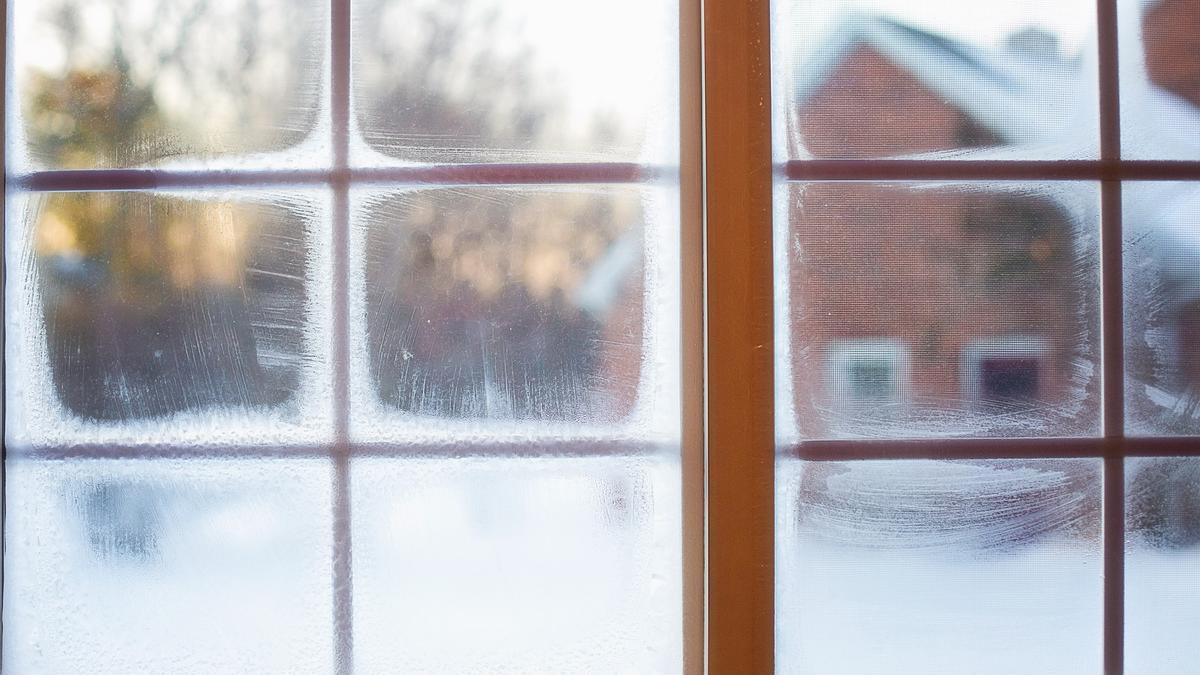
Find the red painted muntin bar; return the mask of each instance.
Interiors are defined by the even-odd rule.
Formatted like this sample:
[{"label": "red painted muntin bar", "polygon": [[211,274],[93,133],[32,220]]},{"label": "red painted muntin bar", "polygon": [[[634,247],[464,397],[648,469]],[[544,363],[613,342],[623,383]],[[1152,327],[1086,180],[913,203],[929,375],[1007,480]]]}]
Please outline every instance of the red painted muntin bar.
[{"label": "red painted muntin bar", "polygon": [[1200,457],[1200,439],[1181,437],[1154,437],[1150,438],[970,438],[957,439],[949,438],[892,440],[861,439],[804,441],[780,446],[779,457],[810,461],[858,461],[916,459],[941,459],[946,460],[989,459],[1100,458],[1115,456]]},{"label": "red painted muntin bar", "polygon": [[331,184],[462,185],[522,185],[545,184],[632,183],[651,181],[671,175],[676,169],[630,163],[482,163],[478,164],[424,165],[366,168],[341,168],[306,170],[270,169],[231,170],[109,169],[43,171],[8,177],[8,185],[12,188],[34,192],[53,191],[90,191],[318,186]]},{"label": "red painted muntin bar", "polygon": [[796,181],[852,181],[856,180],[889,181],[1163,181],[1200,180],[1200,161],[1100,160],[1036,160],[870,159],[840,160],[821,159],[817,160],[794,160],[784,163],[780,169],[785,179]]}]

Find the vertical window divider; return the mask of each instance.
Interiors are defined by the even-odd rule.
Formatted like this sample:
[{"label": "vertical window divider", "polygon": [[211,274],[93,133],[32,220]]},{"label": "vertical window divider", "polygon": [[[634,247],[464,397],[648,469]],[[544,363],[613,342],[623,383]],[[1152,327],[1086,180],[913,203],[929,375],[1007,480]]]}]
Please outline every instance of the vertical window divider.
[{"label": "vertical window divider", "polygon": [[773,350],[772,189],[770,15],[769,0],[707,0],[704,4],[705,205],[705,275],[707,567],[707,671],[711,673],[769,673],[774,671],[774,465],[775,459]]},{"label": "vertical window divider", "polygon": [[[0,372],[0,654],[6,644],[3,614],[6,587],[4,572],[7,551],[6,547],[7,539],[7,478],[6,471],[8,458],[7,437],[7,287],[7,236],[0,243],[0,306],[6,319],[0,323],[0,357],[4,362]],[[0,131],[3,135],[3,143],[0,147],[0,169],[3,173],[4,196],[0,201],[0,231],[7,231],[8,180],[8,116],[7,97],[9,80],[8,43],[9,25],[12,20],[8,0],[0,0],[0,8],[3,12],[0,22]]]},{"label": "vertical window divider", "polygon": [[349,250],[349,160],[351,52],[351,0],[330,0],[330,124],[333,167],[330,178],[332,193],[332,307],[334,438],[332,461],[332,507],[333,547],[332,551],[334,670],[339,675],[348,675],[353,672],[353,620],[351,482],[351,453],[349,433]]},{"label": "vertical window divider", "polygon": [[1106,174],[1101,181],[1102,358],[1104,448],[1103,491],[1103,663],[1106,675],[1120,675],[1124,669],[1124,544],[1125,495],[1124,456],[1125,451],[1123,277],[1122,249],[1123,245],[1119,45],[1117,0],[1097,0],[1100,160],[1104,166],[1118,166],[1117,175]]},{"label": "vertical window divider", "polygon": [[679,56],[680,147],[679,168],[680,223],[681,357],[681,438],[680,457],[682,545],[682,661],[684,673],[703,673],[705,650],[705,522],[704,393],[705,389],[703,327],[704,317],[703,296],[704,280],[703,259],[704,243],[703,222],[704,200],[703,133],[702,0],[679,0],[680,51]]}]

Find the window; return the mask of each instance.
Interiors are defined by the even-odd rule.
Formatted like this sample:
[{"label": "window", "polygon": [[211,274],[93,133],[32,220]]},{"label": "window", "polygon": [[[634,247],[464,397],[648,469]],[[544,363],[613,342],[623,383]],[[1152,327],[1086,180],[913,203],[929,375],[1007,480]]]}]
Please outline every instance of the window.
[{"label": "window", "polygon": [[893,341],[881,340],[853,340],[833,344],[830,349],[830,377],[834,400],[847,406],[896,403],[903,400],[905,363],[903,346]]},{"label": "window", "polygon": [[[765,648],[778,672],[1184,672],[1194,666],[1174,636],[1197,618],[1170,599],[1175,593],[1195,599],[1194,503],[1195,409],[1190,369],[1197,183],[1195,68],[1184,44],[1194,44],[1198,4],[1171,1],[951,4],[896,1],[794,2],[771,3],[772,74],[754,83],[772,96],[775,397],[773,644]],[[907,347],[907,403],[901,415],[868,417],[831,408],[811,383],[823,344],[842,333],[894,336]],[[747,227],[762,245],[770,222],[765,216]],[[747,311],[759,320],[770,313],[761,305]]]},{"label": "window", "polygon": [[696,660],[699,605],[699,368],[698,303],[698,236],[698,105],[678,90],[695,82],[696,8],[675,2],[556,3],[539,0],[152,0],[140,3],[11,0],[7,112],[4,671],[144,670],[193,672],[468,672],[482,669],[673,672]]},{"label": "window", "polygon": [[1046,362],[1049,356],[1045,341],[1038,338],[1016,336],[1006,338],[978,341],[968,346],[964,351],[963,359],[964,375],[964,395],[981,407],[996,405],[1017,409],[1038,404],[1048,396],[1046,378]]},{"label": "window", "polygon": [[95,667],[248,671],[531,670],[737,672],[1189,672],[1197,606],[1198,318],[1196,213],[1200,182],[1195,0],[1004,1],[963,6],[905,0],[727,0],[601,3],[471,0],[150,0],[140,3],[12,0],[7,48],[4,669],[17,672]]}]

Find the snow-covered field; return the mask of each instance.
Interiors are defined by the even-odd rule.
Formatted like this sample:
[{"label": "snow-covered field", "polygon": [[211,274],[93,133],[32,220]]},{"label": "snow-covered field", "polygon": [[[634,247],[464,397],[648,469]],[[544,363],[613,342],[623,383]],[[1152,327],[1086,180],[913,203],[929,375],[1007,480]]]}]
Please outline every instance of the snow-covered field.
[{"label": "snow-covered field", "polygon": [[[777,470],[776,611],[777,665],[780,673],[931,674],[1102,673],[1103,569],[1100,530],[1100,467],[1092,460],[1052,461],[939,462],[919,461],[816,464],[782,461]],[[1172,550],[1148,548],[1136,532],[1130,532],[1127,562],[1127,671],[1131,675],[1194,673],[1200,652],[1194,637],[1200,629],[1200,547]]]},{"label": "snow-covered field", "polygon": [[1200,668],[1200,547],[1177,551],[1153,550],[1136,544],[1129,549],[1126,562],[1126,674],[1131,675],[1174,675],[1195,674]]},{"label": "snow-covered field", "polygon": [[[358,459],[352,469],[355,672],[519,672],[642,673],[679,672],[680,578],[678,463],[650,458]],[[323,673],[332,670],[332,476],[327,461],[309,460],[12,461],[8,464],[4,673]],[[954,529],[933,537],[913,526],[889,537],[855,540],[827,531],[837,518],[801,520],[783,505],[777,525],[777,642],[779,673],[1100,673],[1101,665],[1102,564],[1091,522],[999,545],[992,535],[1029,533],[1000,523],[980,534],[970,519],[945,519]],[[1134,537],[1127,565],[1128,673],[1153,675],[1194,672],[1200,623],[1200,549],[1165,551],[1140,546]],[[978,474],[972,483],[960,465],[843,475],[833,487],[869,496],[860,515],[868,529],[892,497],[880,490],[879,477],[930,475],[926,487],[907,485],[909,518],[926,519],[933,533],[945,516],[929,493],[931,484],[993,488],[987,501],[955,493],[954,509],[1006,508],[1003,492],[1053,483],[1024,469]],[[797,480],[781,470],[781,506],[796,493]]]},{"label": "snow-covered field", "polygon": [[[680,670],[680,559],[678,463],[669,459],[603,458],[356,460],[352,472],[355,673],[535,672],[626,673],[673,672]],[[331,477],[329,463],[321,460],[10,461],[8,468],[4,673],[330,673],[333,648]]]},{"label": "snow-covered field", "polygon": [[1102,592],[1100,551],[1047,542],[1012,551],[977,555],[885,550],[829,545],[816,541],[799,540],[782,546],[777,561],[777,652],[779,673],[928,674],[1101,673]]},{"label": "snow-covered field", "polygon": [[[795,541],[796,546],[778,561],[777,604],[777,651],[779,673],[932,674],[1101,673],[1102,582],[1100,553],[1066,542],[1047,542],[1006,553],[954,556],[833,547],[817,542]],[[1176,552],[1135,551],[1127,559],[1126,672],[1132,675],[1164,675],[1196,673],[1200,650],[1200,549]]]}]

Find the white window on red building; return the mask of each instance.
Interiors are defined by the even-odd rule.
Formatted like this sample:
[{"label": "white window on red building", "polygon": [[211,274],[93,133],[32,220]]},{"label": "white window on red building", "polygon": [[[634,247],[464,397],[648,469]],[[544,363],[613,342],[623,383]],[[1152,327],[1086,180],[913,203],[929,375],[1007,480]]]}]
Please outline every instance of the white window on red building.
[{"label": "white window on red building", "polygon": [[829,367],[829,380],[832,399],[842,405],[853,406],[868,404],[900,403],[905,399],[907,363],[905,346],[895,339],[862,339],[836,342],[830,346]]},{"label": "white window on red building", "polygon": [[1050,350],[1045,339],[1026,336],[1012,336],[975,341],[964,348],[962,377],[964,397],[975,407],[1018,407],[1038,401],[1044,397]]}]

